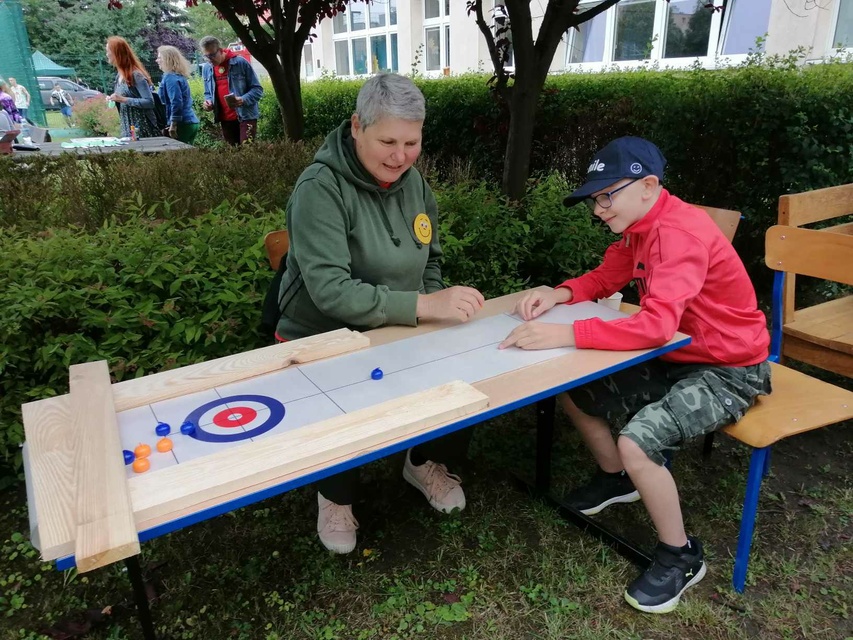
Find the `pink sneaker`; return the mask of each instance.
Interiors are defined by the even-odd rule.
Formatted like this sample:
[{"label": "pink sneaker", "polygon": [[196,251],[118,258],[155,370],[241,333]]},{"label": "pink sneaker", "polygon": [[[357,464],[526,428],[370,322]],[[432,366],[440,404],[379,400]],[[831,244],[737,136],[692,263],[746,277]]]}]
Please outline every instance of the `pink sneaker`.
[{"label": "pink sneaker", "polygon": [[318,492],[318,504],[319,510],[317,528],[319,537],[322,543],[329,551],[339,554],[347,554],[355,549],[357,536],[356,532],[359,525],[352,513],[352,505],[338,505],[326,499]]},{"label": "pink sneaker", "polygon": [[462,511],[466,505],[466,500],[459,476],[449,473],[445,465],[428,461],[422,465],[416,466],[411,463],[410,456],[411,448],[407,452],[403,473],[404,479],[423,493],[433,508],[445,513],[449,513],[455,509]]}]

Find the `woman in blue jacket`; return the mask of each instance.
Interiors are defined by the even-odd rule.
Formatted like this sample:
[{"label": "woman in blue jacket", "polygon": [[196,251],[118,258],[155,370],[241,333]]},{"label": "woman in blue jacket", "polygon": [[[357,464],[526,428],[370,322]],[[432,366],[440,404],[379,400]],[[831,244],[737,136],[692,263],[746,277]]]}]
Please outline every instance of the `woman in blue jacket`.
[{"label": "woman in blue jacket", "polygon": [[191,66],[178,49],[173,46],[164,45],[158,48],[156,61],[164,74],[159,89],[159,96],[166,110],[169,136],[187,144],[193,144],[199,129],[199,120],[192,107],[192,98],[187,78],[191,75]]}]

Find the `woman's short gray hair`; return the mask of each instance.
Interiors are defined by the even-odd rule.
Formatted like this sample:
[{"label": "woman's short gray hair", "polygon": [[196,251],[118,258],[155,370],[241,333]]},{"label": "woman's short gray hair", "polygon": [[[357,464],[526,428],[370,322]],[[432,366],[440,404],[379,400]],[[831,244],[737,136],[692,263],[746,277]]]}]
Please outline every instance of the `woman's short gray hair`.
[{"label": "woman's short gray hair", "polygon": [[388,117],[411,121],[422,122],[425,118],[425,101],[423,95],[416,85],[408,78],[397,74],[383,73],[374,76],[367,80],[360,90],[357,97],[356,111],[361,127],[366,128],[376,123],[383,118]]}]

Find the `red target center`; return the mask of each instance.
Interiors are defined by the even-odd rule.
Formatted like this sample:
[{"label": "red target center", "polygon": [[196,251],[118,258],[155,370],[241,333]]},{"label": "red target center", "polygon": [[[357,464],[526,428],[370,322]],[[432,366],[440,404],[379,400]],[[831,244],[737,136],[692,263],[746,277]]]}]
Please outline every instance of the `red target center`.
[{"label": "red target center", "polygon": [[257,416],[257,411],[249,407],[238,407],[233,409],[226,409],[216,414],[213,419],[213,422],[216,426],[224,428],[234,428],[243,426],[252,422]]}]

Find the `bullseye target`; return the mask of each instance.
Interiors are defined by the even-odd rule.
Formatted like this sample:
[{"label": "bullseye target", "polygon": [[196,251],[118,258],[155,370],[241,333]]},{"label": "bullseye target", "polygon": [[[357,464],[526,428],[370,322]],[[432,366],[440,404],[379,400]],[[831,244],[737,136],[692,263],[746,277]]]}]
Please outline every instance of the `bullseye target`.
[{"label": "bullseye target", "polygon": [[191,421],[196,428],[191,437],[202,441],[219,443],[240,441],[266,433],[278,425],[285,416],[285,407],[281,402],[273,398],[259,395],[235,395],[211,401],[193,410],[184,420]]}]

